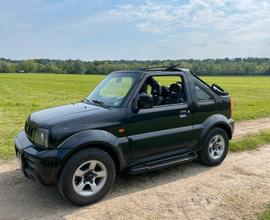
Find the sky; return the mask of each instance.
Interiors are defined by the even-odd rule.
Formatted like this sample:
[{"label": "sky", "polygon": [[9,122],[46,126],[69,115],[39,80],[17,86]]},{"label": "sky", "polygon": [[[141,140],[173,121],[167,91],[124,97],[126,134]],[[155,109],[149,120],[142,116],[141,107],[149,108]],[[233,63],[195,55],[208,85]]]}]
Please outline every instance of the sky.
[{"label": "sky", "polygon": [[270,0],[170,0],[166,1],[156,0],[138,0],[134,1],[124,0],[113,1],[108,0],[0,0],[0,57],[15,59],[28,59],[39,58],[97,60],[116,60],[123,59],[127,60],[180,59],[196,58],[195,59],[235,57],[270,57]]}]

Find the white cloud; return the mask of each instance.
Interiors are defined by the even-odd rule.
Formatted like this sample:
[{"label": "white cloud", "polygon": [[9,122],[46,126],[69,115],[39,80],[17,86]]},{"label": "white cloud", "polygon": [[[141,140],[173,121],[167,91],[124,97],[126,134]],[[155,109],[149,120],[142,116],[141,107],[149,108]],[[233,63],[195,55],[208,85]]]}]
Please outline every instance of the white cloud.
[{"label": "white cloud", "polygon": [[131,4],[121,5],[111,11],[111,14],[125,19],[129,22],[135,24],[139,31],[159,33],[171,33],[176,32],[180,28],[205,29],[216,31],[229,31],[246,26],[251,26],[257,23],[270,18],[270,2],[266,0],[257,1],[253,0],[191,0],[186,4],[181,5],[169,4],[162,4],[151,1],[146,1],[144,4],[140,5]]},{"label": "white cloud", "polygon": [[179,0],[152,0],[128,1],[130,4],[125,3],[126,1],[109,1],[69,0],[60,2],[37,0],[22,1],[16,0],[14,1],[5,1],[1,4],[0,11],[1,56],[20,58],[33,57],[48,57],[94,59],[165,59],[188,58],[229,57],[237,57],[251,56],[270,57],[270,0],[191,0],[187,1]]},{"label": "white cloud", "polygon": [[143,32],[158,33],[162,33],[161,29],[156,25],[155,24],[147,23],[140,23],[135,26],[139,29],[137,30],[139,30]]},{"label": "white cloud", "polygon": [[111,15],[122,19],[135,26],[138,31],[156,34],[165,40],[157,42],[156,47],[165,47],[169,48],[173,45],[185,51],[187,56],[197,56],[193,54],[199,54],[210,57],[221,56],[246,56],[250,53],[250,56],[260,56],[260,54],[270,54],[265,46],[269,47],[270,31],[270,1],[268,0],[191,0],[184,4],[177,4],[177,1],[166,3],[159,3],[147,0],[142,4],[133,4],[119,5],[111,11]]}]

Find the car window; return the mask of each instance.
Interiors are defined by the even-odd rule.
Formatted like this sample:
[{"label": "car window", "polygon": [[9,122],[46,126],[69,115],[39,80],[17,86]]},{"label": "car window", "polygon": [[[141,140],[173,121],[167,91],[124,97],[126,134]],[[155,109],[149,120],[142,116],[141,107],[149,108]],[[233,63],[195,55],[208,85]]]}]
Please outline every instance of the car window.
[{"label": "car window", "polygon": [[130,77],[120,77],[118,78],[112,78],[112,79],[108,81],[108,83],[103,86],[105,87],[102,87],[99,93],[100,96],[125,96],[129,90],[133,82],[133,79]]},{"label": "car window", "polygon": [[163,86],[168,87],[172,84],[175,83],[182,83],[182,78],[179,76],[154,76],[153,79],[159,83],[159,85]]},{"label": "car window", "polygon": [[185,102],[185,91],[183,81],[180,75],[179,76],[173,75],[170,76],[166,75],[167,76],[152,76],[147,78],[140,91],[141,94],[146,94],[152,97],[153,101],[153,107],[158,106],[176,104]]},{"label": "car window", "polygon": [[113,107],[119,107],[123,102],[130,90],[134,83],[135,79],[137,76],[131,73],[122,73],[120,74],[111,74],[106,77],[95,89],[87,98],[86,100],[92,103],[101,104],[102,104]]},{"label": "car window", "polygon": [[195,86],[195,92],[196,96],[199,101],[208,101],[213,99],[211,95],[206,92],[205,90],[200,87],[196,85]]}]

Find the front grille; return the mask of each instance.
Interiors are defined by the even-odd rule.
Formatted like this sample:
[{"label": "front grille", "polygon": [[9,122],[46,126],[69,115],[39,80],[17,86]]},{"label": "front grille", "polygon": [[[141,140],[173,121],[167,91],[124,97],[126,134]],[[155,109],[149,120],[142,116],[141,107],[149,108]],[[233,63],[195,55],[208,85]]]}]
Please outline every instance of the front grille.
[{"label": "front grille", "polygon": [[36,128],[32,127],[30,123],[27,121],[26,120],[25,127],[25,131],[28,138],[30,140],[33,142],[35,137]]}]

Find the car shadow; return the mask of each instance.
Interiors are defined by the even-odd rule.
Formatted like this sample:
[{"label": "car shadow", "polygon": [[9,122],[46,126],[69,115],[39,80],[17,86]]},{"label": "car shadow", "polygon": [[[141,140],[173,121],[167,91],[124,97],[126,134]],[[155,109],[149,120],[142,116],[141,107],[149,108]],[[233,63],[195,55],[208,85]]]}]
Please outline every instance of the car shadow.
[{"label": "car shadow", "polygon": [[[24,177],[20,170],[16,169],[11,171],[0,173],[0,209],[1,217],[8,219],[16,219],[21,216],[24,219],[28,219],[53,216],[53,218],[60,219],[67,215],[72,213],[76,210],[84,208],[82,207],[77,207],[63,200],[55,187],[45,187],[39,184],[33,182]],[[199,174],[212,168],[203,166],[196,162],[192,162],[156,171],[135,175],[130,175],[123,173],[117,176],[115,183],[111,190],[103,200],[104,201],[111,200],[117,197],[144,190],[154,187],[185,179]]]},{"label": "car shadow", "polygon": [[124,173],[119,174],[116,179],[113,187],[109,194],[104,198],[105,200],[110,199],[128,194],[133,193],[154,187],[163,185],[172,182],[185,179],[202,173],[211,169],[211,167],[204,166],[197,162],[190,162],[186,163],[159,170],[133,175],[131,175]]}]

